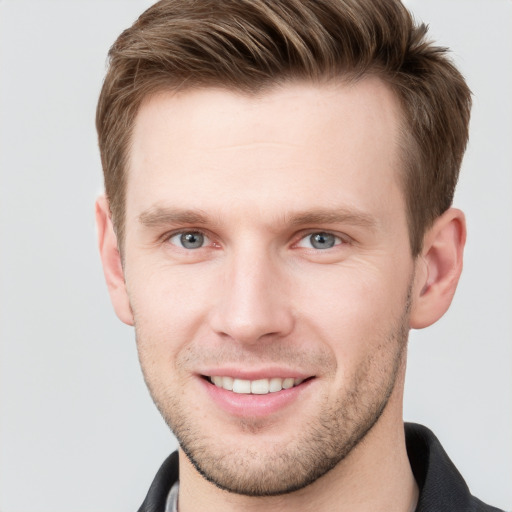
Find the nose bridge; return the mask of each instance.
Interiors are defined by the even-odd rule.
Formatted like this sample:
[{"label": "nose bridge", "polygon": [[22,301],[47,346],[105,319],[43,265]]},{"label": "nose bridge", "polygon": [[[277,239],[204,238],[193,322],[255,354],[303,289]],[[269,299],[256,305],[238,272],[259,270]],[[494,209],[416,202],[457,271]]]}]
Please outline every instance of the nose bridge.
[{"label": "nose bridge", "polygon": [[216,309],[214,315],[213,326],[214,330],[239,342],[248,343],[258,342],[262,337],[277,336],[283,336],[290,332],[293,325],[291,306],[286,299],[285,283],[286,279],[278,259],[270,250],[249,242],[244,244],[232,251],[226,260],[226,266]]}]

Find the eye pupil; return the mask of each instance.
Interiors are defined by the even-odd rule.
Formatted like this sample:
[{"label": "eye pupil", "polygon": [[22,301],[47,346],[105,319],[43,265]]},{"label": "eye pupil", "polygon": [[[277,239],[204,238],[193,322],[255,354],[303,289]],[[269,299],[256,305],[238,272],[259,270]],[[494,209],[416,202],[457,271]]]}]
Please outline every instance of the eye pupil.
[{"label": "eye pupil", "polygon": [[331,248],[336,244],[336,239],[334,235],[327,233],[316,233],[310,236],[310,241],[312,246],[317,249],[322,249]]},{"label": "eye pupil", "polygon": [[201,233],[193,232],[183,233],[180,237],[180,241],[183,247],[189,249],[194,249],[199,248],[203,245],[204,241],[204,237]]}]

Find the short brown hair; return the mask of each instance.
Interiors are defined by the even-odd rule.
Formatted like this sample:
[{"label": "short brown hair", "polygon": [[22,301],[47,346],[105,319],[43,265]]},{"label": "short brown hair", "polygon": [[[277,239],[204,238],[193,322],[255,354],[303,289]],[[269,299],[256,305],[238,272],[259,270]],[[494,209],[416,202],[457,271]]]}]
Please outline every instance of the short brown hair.
[{"label": "short brown hair", "polygon": [[401,141],[403,166],[401,178],[407,206],[411,249],[413,256],[420,254],[424,234],[438,216],[450,207],[467,141],[471,101],[471,94],[462,76],[447,56],[447,50],[426,41],[427,26],[416,24],[400,0],[162,0],[144,12],[134,24],[120,35],[109,52],[109,66],[98,103],[96,121],[107,196],[120,247],[123,243],[127,160],[134,121],[142,100],[157,91],[199,87],[218,86],[253,93],[277,83],[292,80],[322,81],[329,80],[355,80],[370,74],[378,75],[394,92],[400,101],[403,113]]}]

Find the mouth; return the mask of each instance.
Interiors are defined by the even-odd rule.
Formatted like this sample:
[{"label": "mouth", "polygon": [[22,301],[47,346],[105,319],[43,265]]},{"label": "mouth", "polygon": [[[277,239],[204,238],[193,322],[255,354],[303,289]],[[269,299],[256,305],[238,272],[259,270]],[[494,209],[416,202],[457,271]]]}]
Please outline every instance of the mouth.
[{"label": "mouth", "polygon": [[281,377],[275,377],[252,380],[241,379],[228,376],[204,376],[205,379],[216,387],[238,394],[253,395],[264,395],[278,392],[296,387],[303,383],[312,379],[314,377],[303,378]]},{"label": "mouth", "polygon": [[[209,404],[216,404],[223,412],[222,418],[224,422],[227,413],[237,418],[259,418],[270,417],[283,411],[297,403],[300,397],[312,397],[308,390],[317,380],[316,376],[310,376],[299,373],[293,374],[287,368],[282,372],[276,369],[272,372],[268,370],[251,372],[236,370],[232,372],[224,368],[224,371],[219,370],[216,376],[207,371],[198,375],[209,398]],[[306,404],[309,400],[301,400],[301,404]]]}]

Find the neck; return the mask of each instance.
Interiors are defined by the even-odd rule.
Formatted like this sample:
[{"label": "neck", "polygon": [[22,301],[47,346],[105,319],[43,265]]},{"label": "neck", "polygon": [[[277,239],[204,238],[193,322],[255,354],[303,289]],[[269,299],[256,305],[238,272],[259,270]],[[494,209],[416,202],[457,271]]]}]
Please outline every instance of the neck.
[{"label": "neck", "polygon": [[385,410],[375,425],[349,455],[334,468],[312,484],[298,491],[280,496],[264,497],[253,497],[234,494],[219,489],[201,476],[190,463],[184,454],[180,451],[180,481],[179,512],[191,512],[197,510],[208,510],[212,512],[232,512],[242,510],[249,512],[264,510],[271,512],[297,512],[347,510],[354,512],[383,512],[391,510],[401,512],[411,512],[415,510],[418,497],[418,490],[407,456],[402,416],[402,386],[398,382]]}]

